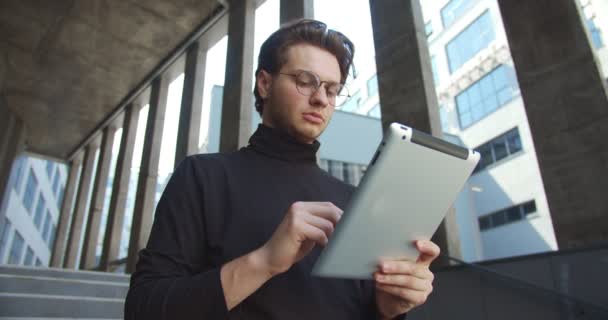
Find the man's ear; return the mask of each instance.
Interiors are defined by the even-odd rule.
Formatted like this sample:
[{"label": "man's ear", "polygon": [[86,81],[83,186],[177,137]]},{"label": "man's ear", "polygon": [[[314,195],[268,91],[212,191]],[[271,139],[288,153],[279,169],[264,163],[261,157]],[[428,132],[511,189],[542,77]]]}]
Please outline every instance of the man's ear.
[{"label": "man's ear", "polygon": [[262,99],[266,99],[270,94],[272,83],[272,75],[262,69],[261,68],[256,77],[256,82],[258,89],[258,91]]}]

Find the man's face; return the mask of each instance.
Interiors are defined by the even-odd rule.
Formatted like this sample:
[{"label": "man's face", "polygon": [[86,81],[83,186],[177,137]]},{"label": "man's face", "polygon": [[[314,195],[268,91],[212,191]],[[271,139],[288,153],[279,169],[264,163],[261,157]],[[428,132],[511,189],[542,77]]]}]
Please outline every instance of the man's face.
[{"label": "man's face", "polygon": [[277,128],[285,131],[302,143],[312,143],[326,128],[334,111],[334,106],[331,105],[327,95],[324,84],[310,96],[306,96],[298,91],[295,77],[286,74],[296,74],[301,71],[308,71],[317,75],[323,81],[339,83],[341,74],[338,62],[335,56],[326,50],[307,44],[297,44],[288,48],[286,55],[287,60],[276,76],[261,71],[256,79],[260,94],[265,100],[262,118],[264,124],[270,127]]}]

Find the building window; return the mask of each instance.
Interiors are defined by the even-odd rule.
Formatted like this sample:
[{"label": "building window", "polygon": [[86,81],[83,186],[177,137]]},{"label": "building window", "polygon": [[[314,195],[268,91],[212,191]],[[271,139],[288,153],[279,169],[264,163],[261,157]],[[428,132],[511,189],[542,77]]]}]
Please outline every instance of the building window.
[{"label": "building window", "polygon": [[446,28],[452,24],[456,20],[462,16],[473,6],[474,0],[451,0],[441,9],[441,13],[442,21],[444,28]]},{"label": "building window", "polygon": [[53,180],[52,189],[53,194],[56,198],[58,195],[58,191],[60,179],[60,173],[59,168],[56,168],[55,173]]},{"label": "building window", "polygon": [[56,230],[57,227],[54,223],[51,229],[49,240],[48,244],[49,250],[52,250],[53,245],[55,240]]},{"label": "building window", "polygon": [[370,97],[374,96],[378,94],[378,83],[377,74],[376,74],[370,78],[367,82],[367,86],[368,96]]},{"label": "building window", "polygon": [[334,160],[320,159],[319,164],[320,168],[326,171],[334,177],[347,183],[352,185],[357,186],[361,180],[366,170],[366,166],[358,164],[350,163],[339,161]]},{"label": "building window", "polygon": [[13,239],[10,251],[9,253],[8,264],[20,264],[21,262],[22,257],[23,253],[24,239],[21,235],[17,230],[15,230]]},{"label": "building window", "polygon": [[435,56],[431,56],[431,63],[434,85],[437,86],[439,85],[439,76],[436,63],[436,58]]},{"label": "building window", "polygon": [[461,130],[464,130],[504,105],[518,95],[518,87],[513,70],[505,65],[501,65],[471,85],[456,96],[456,103]]},{"label": "building window", "polygon": [[342,111],[349,112],[353,112],[357,110],[359,106],[362,99],[361,96],[361,91],[359,90],[349,98],[340,106],[340,110]]},{"label": "building window", "polygon": [[495,38],[494,28],[489,11],[486,11],[450,41],[446,46],[446,50],[448,59],[448,63],[451,74],[476,55],[480,51],[488,46]]},{"label": "building window", "polygon": [[431,36],[433,34],[433,30],[432,21],[429,21],[425,23],[425,33],[427,38]]},{"label": "building window", "polygon": [[42,193],[41,194],[40,192],[38,201],[34,218],[34,224],[38,230],[41,230],[41,224],[45,208],[46,202]]},{"label": "building window", "polygon": [[54,167],[54,163],[52,161],[48,160],[46,162],[46,172],[50,182],[51,178],[52,180],[52,176]]},{"label": "building window", "polygon": [[585,23],[591,37],[591,41],[595,49],[599,49],[603,47],[602,34],[601,30],[596,26],[594,20],[585,18]]},{"label": "building window", "polygon": [[0,231],[0,264],[3,263],[4,252],[8,246],[8,241],[11,227],[11,223],[9,219],[6,217],[4,217],[4,223],[2,224],[2,228]]},{"label": "building window", "polygon": [[63,197],[64,196],[65,186],[66,185],[61,185],[59,188],[59,194],[57,198],[56,197],[57,203],[57,205],[60,210],[61,210]]},{"label": "building window", "polygon": [[24,265],[29,266],[33,265],[34,261],[34,253],[32,249],[28,246],[26,252],[25,260],[24,261]]},{"label": "building window", "polygon": [[522,150],[522,145],[520,136],[517,127],[474,149],[480,153],[481,158],[473,172],[473,174],[509,156],[517,153]]},{"label": "building window", "polygon": [[30,168],[24,196],[23,195],[22,201],[24,206],[30,215],[33,209],[34,201],[38,186],[38,181],[36,177],[32,168]]},{"label": "building window", "polygon": [[478,219],[480,230],[483,231],[494,228],[504,225],[522,220],[526,218],[530,215],[536,212],[536,208],[535,201],[533,200],[525,203],[506,208],[493,213],[488,214],[480,217]]},{"label": "building window", "polygon": [[52,224],[52,220],[51,215],[48,209],[47,210],[42,231],[42,237],[47,244],[51,241],[48,240],[50,240],[49,236],[50,230]]},{"label": "building window", "polygon": [[19,157],[18,157],[16,161],[17,161],[15,168],[16,170],[16,174],[13,186],[14,189],[17,194],[20,194],[21,187],[22,183],[26,160],[25,157],[21,156]]},{"label": "building window", "polygon": [[377,104],[368,111],[367,115],[371,117],[378,118],[378,119],[381,118],[381,113],[380,106],[381,105]]}]

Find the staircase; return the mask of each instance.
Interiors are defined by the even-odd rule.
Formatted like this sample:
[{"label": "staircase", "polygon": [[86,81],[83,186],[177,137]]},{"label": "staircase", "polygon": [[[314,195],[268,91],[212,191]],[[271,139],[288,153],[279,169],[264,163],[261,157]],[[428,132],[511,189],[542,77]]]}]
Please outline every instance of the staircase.
[{"label": "staircase", "polygon": [[120,274],[47,268],[4,265],[0,265],[0,320],[34,320],[85,319],[89,320],[98,319],[123,319],[124,300],[128,291],[129,281],[129,275]]}]

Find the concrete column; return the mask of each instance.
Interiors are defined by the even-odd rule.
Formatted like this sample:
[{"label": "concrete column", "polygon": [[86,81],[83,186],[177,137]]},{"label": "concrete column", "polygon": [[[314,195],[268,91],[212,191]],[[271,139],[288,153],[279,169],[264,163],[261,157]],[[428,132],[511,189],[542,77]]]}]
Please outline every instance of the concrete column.
[{"label": "concrete column", "polygon": [[309,19],[314,19],[314,0],[281,0],[280,5],[280,24],[282,25],[291,21],[304,18]]},{"label": "concrete column", "polygon": [[[9,64],[8,60],[8,56],[9,55],[5,54],[1,56],[0,57],[0,92],[5,92],[4,87],[5,89],[8,70],[8,66]],[[4,43],[0,44],[0,52],[8,52],[8,43],[4,42]]]},{"label": "concrete column", "polygon": [[76,188],[79,182],[78,176],[80,167],[82,162],[83,153],[79,152],[72,160],[69,165],[70,169],[67,181],[63,195],[61,210],[54,243],[50,266],[52,267],[59,268],[63,267],[63,264],[67,237],[72,215],[72,206]]},{"label": "concrete column", "polygon": [[150,104],[145,133],[145,137],[139,174],[132,226],[130,237],[127,261],[127,273],[132,273],[135,269],[139,251],[144,248],[147,242],[151,228],[153,220],[154,209],[161,144],[169,83],[164,77],[159,77],[153,81],[151,89]]},{"label": "concrete column", "polygon": [[125,211],[129,186],[130,176],[139,116],[141,105],[130,104],[125,110],[122,135],[117,160],[107,221],[103,244],[102,253],[100,261],[100,269],[104,271],[110,271],[110,262],[114,261],[119,259],[119,255],[120,245],[124,222]]},{"label": "concrete column", "polygon": [[80,269],[93,269],[96,265],[96,251],[99,234],[107,183],[111,164],[112,152],[114,142],[114,138],[117,128],[113,123],[104,129],[102,139],[100,153],[92,192],[91,201],[85,232],[81,259],[80,260]]},{"label": "concrete column", "polygon": [[95,140],[88,145],[84,156],[84,161],[76,201],[73,217],[69,232],[65,259],[63,268],[74,269],[79,265],[77,260],[82,238],[82,228],[84,227],[84,223],[87,206],[87,202],[89,195],[94,172],[95,157],[96,151],[99,146],[98,140]]},{"label": "concrete column", "polygon": [[252,87],[253,69],[253,52],[255,5],[255,0],[230,0],[227,54],[225,84],[223,94],[223,100],[220,136],[220,152],[230,152],[246,145],[251,134],[251,122],[252,112],[254,108]]},{"label": "concrete column", "polygon": [[608,202],[605,195],[608,185],[608,104],[607,91],[594,57],[592,45],[586,35],[582,18],[575,2],[571,0],[505,1],[498,1],[511,51],[535,147],[557,241],[560,249],[582,246],[608,240]]},{"label": "concrete column", "polygon": [[182,100],[179,123],[174,167],[177,167],[186,156],[198,153],[198,149],[202,110],[202,106],[206,60],[206,51],[201,50],[199,43],[196,42],[191,45],[186,54],[186,63],[185,67]]},{"label": "concrete column", "polygon": [[0,120],[0,208],[0,230],[2,230],[6,214],[6,207],[8,204],[8,197],[13,169],[15,161],[19,155],[23,152],[25,145],[25,125],[13,112],[9,110],[1,96],[0,98],[0,114],[4,115]]},{"label": "concrete column", "polygon": [[[384,130],[393,122],[399,122],[438,137],[442,136],[438,104],[433,82],[432,69],[422,14],[418,0],[370,0],[370,7],[375,47],[382,125]],[[433,241],[439,245],[443,253],[457,258],[461,258],[458,230],[454,209],[450,208],[446,217],[433,237]],[[444,265],[448,263],[445,259],[436,262]]]}]

